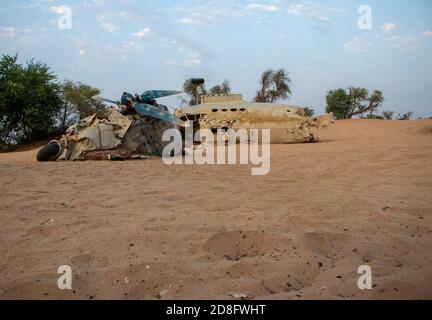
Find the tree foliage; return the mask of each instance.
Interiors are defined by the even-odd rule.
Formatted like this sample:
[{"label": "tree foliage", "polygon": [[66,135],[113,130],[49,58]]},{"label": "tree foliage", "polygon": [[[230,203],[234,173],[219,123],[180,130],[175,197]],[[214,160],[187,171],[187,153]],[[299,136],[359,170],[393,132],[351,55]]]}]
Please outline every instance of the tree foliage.
[{"label": "tree foliage", "polygon": [[385,120],[384,116],[379,115],[375,114],[369,114],[364,118],[368,119],[383,120]]},{"label": "tree foliage", "polygon": [[56,77],[45,64],[31,60],[24,65],[18,64],[18,59],[17,55],[13,56],[3,55],[0,61],[0,144],[4,146],[10,144],[25,143],[45,138],[55,131],[56,116],[62,103],[60,92],[60,87],[56,82]]},{"label": "tree foliage", "polygon": [[[204,95],[209,94],[214,95],[231,94],[231,89],[230,84],[228,79],[226,79],[220,84],[215,85],[211,89],[207,91],[204,84],[200,85],[200,84],[193,83],[190,79],[184,81],[183,87],[183,91],[188,95],[189,101],[186,101],[190,107],[191,106],[196,105],[200,103],[199,99],[199,95],[203,94]],[[200,86],[202,90],[201,92],[197,92],[197,90]]]},{"label": "tree foliage", "polygon": [[197,105],[199,102],[198,98],[199,99],[197,91],[198,87],[202,87],[202,93],[200,94],[207,94],[207,92],[204,84],[200,85],[192,82],[190,79],[186,79],[183,85],[183,91],[187,94],[189,98],[188,102],[189,106]]},{"label": "tree foliage", "polygon": [[392,120],[394,115],[394,111],[390,111],[386,110],[387,111],[383,111],[383,116],[385,120]]},{"label": "tree foliage", "polygon": [[78,82],[74,82],[69,80],[64,82],[63,89],[64,99],[66,103],[75,108],[79,115],[81,119],[97,113],[103,114],[105,110],[104,104],[99,101],[94,99],[94,97],[100,94],[100,90],[89,85]]},{"label": "tree foliage", "polygon": [[370,96],[368,90],[364,88],[360,88],[350,87],[347,91],[343,89],[330,90],[327,95],[326,98],[327,103],[326,112],[333,112],[336,119],[349,119],[355,116],[362,116],[367,112],[370,118],[377,110],[384,100],[382,92],[376,89]]},{"label": "tree foliage", "polygon": [[304,110],[305,116],[309,117],[313,117],[315,113],[315,110],[307,107],[306,107],[302,110]]},{"label": "tree foliage", "polygon": [[410,111],[402,115],[399,114],[397,118],[397,120],[409,120],[414,116],[414,112],[412,111]]},{"label": "tree foliage", "polygon": [[353,103],[351,96],[348,95],[344,89],[337,89],[335,90],[330,90],[326,97],[326,101],[327,105],[326,112],[330,113],[331,111],[336,119],[345,119],[352,107]]},{"label": "tree foliage", "polygon": [[62,84],[58,83],[56,77],[46,64],[30,60],[23,65],[18,63],[18,56],[3,55],[0,60],[0,151],[5,150],[15,145],[46,139],[55,134],[62,133],[71,125],[79,120],[79,116],[83,117],[102,110],[104,106],[99,102],[91,99],[94,95],[99,94],[99,90],[84,84],[67,81]]},{"label": "tree foliage", "polygon": [[254,100],[255,102],[268,103],[272,103],[278,100],[290,98],[291,92],[290,83],[292,82],[284,68],[277,70],[268,69],[264,71],[261,76],[260,81],[260,89],[256,93]]},{"label": "tree foliage", "polygon": [[79,121],[80,115],[78,111],[75,107],[74,105],[67,101],[66,96],[65,88],[66,86],[66,82],[64,82],[61,86],[61,91],[62,103],[58,111],[57,117],[58,127],[60,132],[65,132],[69,126],[73,125],[75,123]]},{"label": "tree foliage", "polygon": [[209,94],[214,95],[230,94],[231,92],[230,84],[228,79],[225,79],[223,83],[221,84],[216,85],[209,90]]}]

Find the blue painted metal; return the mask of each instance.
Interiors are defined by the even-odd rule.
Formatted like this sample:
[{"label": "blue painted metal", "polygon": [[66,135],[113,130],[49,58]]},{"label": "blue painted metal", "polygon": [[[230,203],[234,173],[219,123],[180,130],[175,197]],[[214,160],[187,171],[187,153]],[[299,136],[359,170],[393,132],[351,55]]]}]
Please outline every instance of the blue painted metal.
[{"label": "blue painted metal", "polygon": [[99,99],[98,97],[98,100],[109,103],[114,104],[118,105],[117,104],[117,103],[116,101],[105,98],[100,97]]},{"label": "blue painted metal", "polygon": [[135,97],[130,93],[126,92],[125,91],[121,97],[121,104],[126,105],[127,105],[128,99],[131,99],[129,100],[134,101]]},{"label": "blue painted metal", "polygon": [[[152,104],[149,104],[155,99],[169,96],[181,93],[180,91],[166,90],[151,90],[145,92],[141,94],[140,99],[143,100],[139,103],[133,94],[126,92],[124,92],[119,102],[123,105],[128,105],[128,101],[132,101],[132,105],[136,112],[142,116],[150,117],[161,120],[171,123],[175,123],[179,125],[184,125],[184,121],[181,120],[169,112],[164,110],[163,109]],[[102,101],[118,105],[118,102],[109,99],[103,98],[98,98]]]},{"label": "blue painted metal", "polygon": [[184,122],[176,117],[170,113],[161,109],[158,107],[151,105],[143,103],[138,103],[134,105],[135,111],[142,116],[145,116],[154,118],[162,120],[171,123],[175,123],[181,126]]},{"label": "blue painted metal", "polygon": [[180,91],[166,90],[152,90],[142,93],[140,97],[144,103],[148,103],[155,99],[169,96],[182,93]]}]

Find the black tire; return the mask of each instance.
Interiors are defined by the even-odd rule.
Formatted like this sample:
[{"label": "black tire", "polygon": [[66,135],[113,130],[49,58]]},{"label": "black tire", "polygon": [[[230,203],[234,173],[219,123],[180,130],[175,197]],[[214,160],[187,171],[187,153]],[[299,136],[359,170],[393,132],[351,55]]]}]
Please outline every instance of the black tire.
[{"label": "black tire", "polygon": [[60,151],[60,146],[56,143],[51,143],[41,148],[38,152],[36,157],[38,161],[43,162],[48,161],[52,161],[56,160]]}]

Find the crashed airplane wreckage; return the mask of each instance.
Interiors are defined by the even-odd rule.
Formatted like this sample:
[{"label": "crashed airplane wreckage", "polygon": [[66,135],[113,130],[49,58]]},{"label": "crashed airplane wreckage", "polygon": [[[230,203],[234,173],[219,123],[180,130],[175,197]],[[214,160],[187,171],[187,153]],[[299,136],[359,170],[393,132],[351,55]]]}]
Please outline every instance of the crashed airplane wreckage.
[{"label": "crashed airplane wreckage", "polygon": [[181,93],[177,91],[154,90],[145,92],[141,96],[124,93],[120,101],[113,101],[108,99],[100,98],[102,101],[117,105],[118,111],[114,108],[108,108],[106,117],[99,117],[95,114],[82,120],[78,123],[68,128],[60,140],[54,140],[40,150],[37,155],[37,161],[54,161],[61,158],[68,160],[125,160],[133,158],[145,158],[157,156],[161,156],[164,146],[162,139],[163,132],[169,128],[175,128],[183,123],[171,114],[165,106],[157,104],[155,99]]},{"label": "crashed airplane wreckage", "polygon": [[274,144],[303,143],[314,142],[318,140],[311,132],[311,127],[320,128],[327,128],[333,121],[331,114],[324,115],[314,118],[310,118],[305,115],[304,109],[297,106],[268,103],[250,103],[243,100],[241,94],[228,94],[230,95],[207,96],[201,96],[201,104],[185,108],[180,108],[175,111],[175,116],[184,121],[188,121],[192,122],[194,130],[203,129],[209,129],[215,134],[220,130],[226,130],[231,129],[235,130],[244,129],[248,131],[251,129],[270,129],[270,143]]},{"label": "crashed airplane wreckage", "polygon": [[177,109],[174,114],[169,113],[167,107],[157,104],[155,99],[181,93],[177,91],[168,91],[158,90],[145,92],[141,96],[124,93],[120,102],[101,98],[102,101],[117,105],[119,112],[113,108],[109,110],[108,117],[100,118],[94,115],[84,119],[69,128],[59,141],[54,140],[40,150],[37,156],[37,161],[54,161],[61,158],[68,160],[121,160],[162,156],[163,147],[168,143],[162,140],[163,132],[167,129],[178,128],[185,139],[185,126],[193,125],[194,134],[198,129],[209,129],[216,134],[219,130],[258,129],[270,129],[270,143],[302,143],[313,142],[317,140],[311,132],[311,128],[326,128],[333,122],[332,115],[328,114],[314,118],[306,117],[303,108],[290,105],[267,103],[250,103],[243,100],[241,94],[236,94],[209,96],[202,94],[203,79],[192,79],[197,85],[197,95],[201,103],[190,107]]},{"label": "crashed airplane wreckage", "polygon": [[302,143],[315,142],[318,140],[311,132],[311,128],[326,128],[333,122],[333,114],[328,114],[312,118],[306,116],[303,108],[297,106],[271,103],[253,103],[244,101],[241,94],[205,95],[203,87],[204,83],[204,79],[191,79],[191,82],[196,85],[196,100],[201,102],[197,105],[184,108],[180,108],[175,111],[175,116],[185,122],[191,122],[195,131],[199,129],[209,129],[215,134],[220,130],[226,130],[231,129],[235,130],[244,129],[248,131],[252,129],[270,129],[270,143],[276,144],[293,143]]}]

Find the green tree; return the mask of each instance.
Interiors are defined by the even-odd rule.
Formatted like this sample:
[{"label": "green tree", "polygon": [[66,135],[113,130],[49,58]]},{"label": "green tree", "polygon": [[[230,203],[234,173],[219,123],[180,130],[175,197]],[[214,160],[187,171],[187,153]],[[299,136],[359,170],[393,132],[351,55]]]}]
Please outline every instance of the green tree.
[{"label": "green tree", "polygon": [[262,74],[260,80],[260,89],[256,93],[254,100],[255,102],[266,103],[272,103],[278,100],[290,98],[291,92],[290,83],[292,82],[284,68],[275,71],[271,69],[265,70]]},{"label": "green tree", "polygon": [[254,99],[255,102],[259,102],[264,103],[262,102],[267,102],[270,100],[269,91],[272,81],[273,70],[271,69],[267,69],[269,70],[266,70],[261,74],[260,83],[261,88],[256,92],[256,95]]},{"label": "green tree", "polygon": [[3,55],[0,61],[0,144],[4,145],[20,143],[25,143],[39,139],[43,139],[54,133],[55,129],[55,118],[62,103],[59,86],[56,82],[56,76],[52,73],[47,65],[33,60],[28,61],[25,66],[17,63],[18,56]]},{"label": "green tree", "polygon": [[352,103],[350,107],[348,109],[345,115],[345,118],[352,118],[354,114],[358,111],[360,116],[362,116],[364,112],[363,113],[364,106],[363,102],[368,99],[368,90],[364,88],[360,88],[350,87],[349,90],[349,95],[352,99]]},{"label": "green tree", "polygon": [[225,79],[223,83],[219,85],[220,84],[216,85],[209,90],[209,94],[214,95],[230,94],[231,92],[230,84],[228,79]]},{"label": "green tree", "polygon": [[304,110],[305,116],[309,117],[313,117],[315,113],[315,110],[307,107],[306,107],[302,110]]},{"label": "green tree", "polygon": [[384,98],[382,92],[378,90],[374,90],[372,94],[367,98],[364,100],[366,104],[361,104],[358,109],[354,111],[351,115],[351,117],[355,116],[356,115],[363,115],[364,113],[368,113],[371,117],[378,109],[384,100]]},{"label": "green tree", "polygon": [[385,120],[385,117],[380,115],[378,115],[371,113],[373,114],[369,114],[364,118],[369,119],[384,120]]},{"label": "green tree", "polygon": [[66,90],[65,90],[67,82],[64,82],[61,87],[62,104],[58,111],[57,118],[57,124],[59,132],[65,132],[68,127],[79,121],[80,115],[78,111],[66,98]]},{"label": "green tree", "polygon": [[336,119],[345,119],[349,111],[352,107],[353,103],[352,97],[343,89],[337,89],[335,90],[330,90],[326,96],[326,100],[327,104],[326,111],[328,113],[332,112]]},{"label": "green tree", "polygon": [[378,90],[376,90],[369,96],[368,90],[364,88],[360,88],[350,87],[347,93],[344,89],[330,90],[327,95],[326,98],[327,103],[326,112],[333,112],[336,119],[349,119],[355,116],[363,117],[366,112],[369,118],[375,113],[384,99],[382,92]]},{"label": "green tree", "polygon": [[206,94],[207,92],[204,84],[200,85],[192,82],[191,79],[186,79],[183,85],[183,91],[187,94],[189,98],[188,105],[190,106],[197,105],[200,101],[198,100],[199,98],[197,90],[200,90],[197,88],[201,87],[202,89],[201,95],[202,94]]},{"label": "green tree", "polygon": [[399,114],[397,118],[397,120],[409,120],[414,116],[414,112],[412,111],[410,111],[402,115]]},{"label": "green tree", "polygon": [[100,90],[89,85],[79,82],[69,81],[65,81],[62,87],[63,88],[64,98],[65,102],[76,109],[81,119],[97,113],[102,115],[106,113],[105,104],[93,98],[100,94]]},{"label": "green tree", "polygon": [[394,111],[383,111],[383,116],[385,120],[392,120],[394,115]]}]

